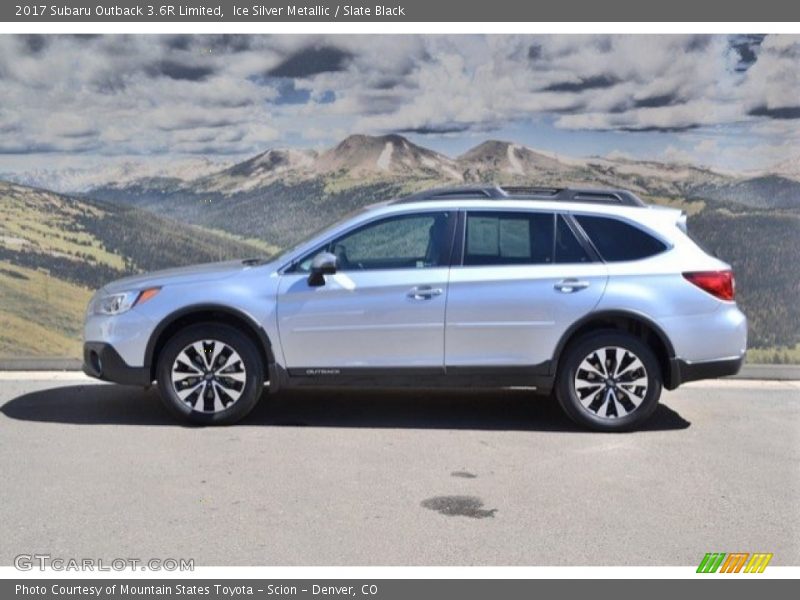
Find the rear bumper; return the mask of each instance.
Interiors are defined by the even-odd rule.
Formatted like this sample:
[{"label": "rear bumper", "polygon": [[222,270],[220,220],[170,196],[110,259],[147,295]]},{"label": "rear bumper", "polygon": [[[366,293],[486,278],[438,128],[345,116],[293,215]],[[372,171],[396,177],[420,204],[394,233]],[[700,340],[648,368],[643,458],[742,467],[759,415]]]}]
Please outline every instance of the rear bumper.
[{"label": "rear bumper", "polygon": [[133,367],[128,365],[111,344],[101,342],[85,342],[83,350],[84,361],[82,370],[89,376],[106,381],[129,385],[148,386],[151,382],[150,371],[149,367]]},{"label": "rear bumper", "polygon": [[679,359],[671,359],[671,380],[667,386],[667,389],[674,389],[680,385],[687,382],[735,375],[739,372],[744,362],[745,358],[743,354],[741,357],[706,361],[690,362]]}]

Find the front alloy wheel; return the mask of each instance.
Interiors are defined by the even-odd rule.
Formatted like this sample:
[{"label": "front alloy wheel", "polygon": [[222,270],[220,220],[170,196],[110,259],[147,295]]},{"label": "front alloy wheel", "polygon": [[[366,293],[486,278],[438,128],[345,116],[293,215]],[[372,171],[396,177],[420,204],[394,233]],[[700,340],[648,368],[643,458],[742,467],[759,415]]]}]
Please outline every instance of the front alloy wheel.
[{"label": "front alloy wheel", "polygon": [[242,331],[229,325],[212,323],[200,323],[181,330],[169,340],[159,354],[157,369],[157,379],[161,398],[167,408],[174,414],[185,420],[195,424],[228,424],[236,422],[249,413],[258,401],[264,389],[264,367],[261,355],[254,341]]},{"label": "front alloy wheel", "polygon": [[174,389],[179,398],[194,410],[204,412],[219,412],[228,408],[242,396],[246,380],[246,370],[240,356],[233,348],[221,341],[209,339],[189,344],[179,353],[173,364],[171,381]]},{"label": "front alloy wheel", "polygon": [[559,363],[555,392],[560,404],[569,417],[579,424],[601,431],[620,431],[634,429],[646,420],[656,408],[662,389],[661,372],[654,351],[639,338],[627,333],[612,331],[603,331],[589,334],[568,347]]}]

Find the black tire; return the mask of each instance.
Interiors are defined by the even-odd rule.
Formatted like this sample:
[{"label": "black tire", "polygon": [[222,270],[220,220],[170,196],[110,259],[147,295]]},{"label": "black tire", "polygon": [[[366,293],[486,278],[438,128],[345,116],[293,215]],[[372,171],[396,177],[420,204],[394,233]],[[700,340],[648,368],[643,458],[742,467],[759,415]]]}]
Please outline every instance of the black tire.
[{"label": "black tire", "polygon": [[[157,366],[157,381],[161,399],[169,411],[177,417],[192,424],[203,425],[225,425],[235,423],[247,415],[257,404],[264,390],[264,365],[255,343],[246,335],[234,327],[225,324],[199,323],[181,330],[168,341],[160,353]],[[180,355],[193,344],[204,340],[213,340],[238,354],[243,372],[235,373],[243,382],[232,381],[231,376],[223,374],[239,366],[227,367],[219,372],[219,378],[225,378],[224,383],[237,389],[229,388],[230,395],[220,390],[216,400],[207,406],[204,394],[213,397],[221,387],[211,385],[212,389],[206,392],[207,388],[203,383],[198,383],[202,388],[201,396],[184,401],[180,396],[173,381],[173,366]],[[217,412],[205,411],[211,405],[222,406]],[[191,367],[206,370],[206,365],[196,366]],[[203,380],[205,376],[198,376],[195,381]],[[241,394],[233,400],[234,394]]]},{"label": "black tire", "polygon": [[[638,427],[648,419],[656,408],[662,391],[662,376],[658,361],[652,349],[637,337],[626,333],[611,330],[590,333],[571,344],[565,351],[559,364],[555,390],[558,401],[565,413],[577,424],[594,430],[611,432],[632,430]],[[595,363],[602,353],[604,359],[598,367],[605,373],[616,367],[615,359],[624,368],[625,364],[637,367],[636,361],[628,362],[633,357],[638,358],[645,372],[638,368],[629,368],[618,380],[614,377],[601,378],[598,371],[580,368],[584,360]],[[646,389],[631,382],[646,382]],[[585,381],[596,377],[596,384]],[[576,375],[582,385],[576,387]],[[599,391],[595,391],[594,385],[599,385]],[[605,359],[607,355],[614,359]],[[612,393],[607,396],[609,388]]]}]

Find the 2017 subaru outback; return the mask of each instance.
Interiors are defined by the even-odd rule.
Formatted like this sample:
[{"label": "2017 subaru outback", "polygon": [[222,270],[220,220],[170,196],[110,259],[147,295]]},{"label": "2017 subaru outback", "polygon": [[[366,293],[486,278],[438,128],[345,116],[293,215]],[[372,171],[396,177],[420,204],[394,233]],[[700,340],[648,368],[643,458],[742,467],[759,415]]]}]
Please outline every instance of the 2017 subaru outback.
[{"label": "2017 subaru outback", "polygon": [[685,215],[678,210],[647,205],[628,191],[492,187],[438,189],[370,207],[274,257],[201,265],[131,277],[111,283],[96,293],[88,306],[84,336],[85,371],[91,376],[120,383],[148,385],[157,380],[162,399],[172,412],[196,424],[234,423],[252,410],[267,384],[270,392],[297,386],[416,387],[527,386],[545,394],[553,390],[566,413],[578,423],[599,430],[626,430],[639,425],[655,410],[663,387],[671,390],[686,381],[736,374],[746,351],[746,319],[734,303],[734,279],[730,266],[707,254],[687,236]]}]

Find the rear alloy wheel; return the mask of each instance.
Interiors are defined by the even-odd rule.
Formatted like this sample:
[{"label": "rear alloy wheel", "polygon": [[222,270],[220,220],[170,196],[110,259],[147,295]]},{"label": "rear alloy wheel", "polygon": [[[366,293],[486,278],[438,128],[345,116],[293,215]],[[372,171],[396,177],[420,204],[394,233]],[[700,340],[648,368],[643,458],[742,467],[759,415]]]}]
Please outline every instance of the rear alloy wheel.
[{"label": "rear alloy wheel", "polygon": [[602,332],[590,335],[580,340],[566,351],[558,377],[556,392],[561,405],[569,416],[579,424],[601,431],[621,431],[635,428],[651,415],[657,405],[662,387],[660,370],[652,350],[636,337],[624,333]]},{"label": "rear alloy wheel", "polygon": [[169,410],[180,417],[196,424],[227,424],[236,422],[250,412],[258,401],[263,390],[263,367],[257,347],[247,336],[231,326],[212,324],[201,324],[191,326],[175,335],[165,346],[159,357],[158,372],[158,384],[162,399]]}]

